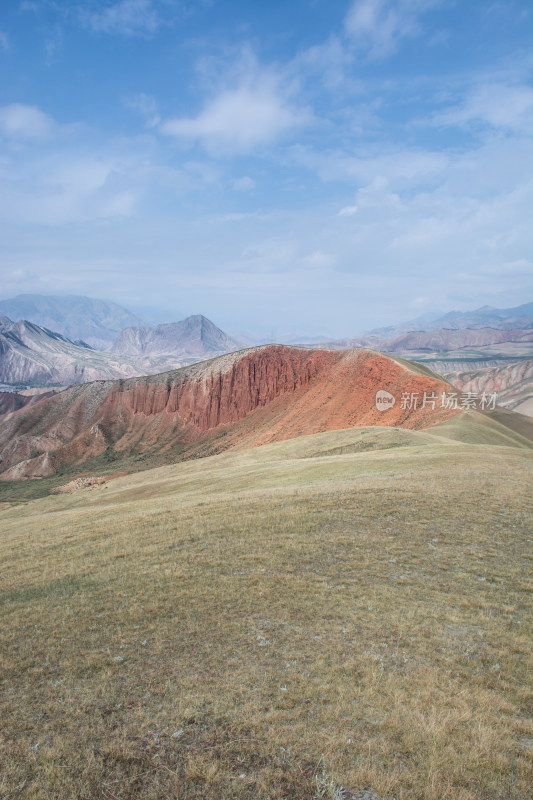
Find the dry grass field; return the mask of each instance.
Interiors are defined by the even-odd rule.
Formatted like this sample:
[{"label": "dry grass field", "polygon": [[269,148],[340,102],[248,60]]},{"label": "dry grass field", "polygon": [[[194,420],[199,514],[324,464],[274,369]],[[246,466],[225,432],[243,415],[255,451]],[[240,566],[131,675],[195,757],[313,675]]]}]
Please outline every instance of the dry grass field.
[{"label": "dry grass field", "polygon": [[62,495],[2,504],[0,520],[0,797],[39,800],[179,800],[340,799],[391,800],[526,800],[531,797],[533,738],[530,629],[531,577],[531,452],[519,438],[499,441],[454,421],[422,432],[377,428],[336,431],[154,469]]}]

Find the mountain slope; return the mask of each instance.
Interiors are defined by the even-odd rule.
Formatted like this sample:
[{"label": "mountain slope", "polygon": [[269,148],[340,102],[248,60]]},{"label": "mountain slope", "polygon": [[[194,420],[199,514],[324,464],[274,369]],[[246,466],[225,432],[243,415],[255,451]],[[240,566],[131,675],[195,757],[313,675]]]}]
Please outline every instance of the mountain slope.
[{"label": "mountain slope", "polygon": [[498,393],[498,404],[521,413],[533,416],[533,360],[525,360],[499,367],[445,373],[444,377],[463,391],[478,393]]},{"label": "mountain slope", "polygon": [[143,321],[139,317],[115,303],[82,296],[48,296],[27,294],[6,300],[0,301],[0,314],[4,314],[13,319],[25,319],[35,324],[60,333],[72,340],[83,340],[96,349],[106,349],[111,345],[122,330],[128,327],[142,325]]},{"label": "mountain slope", "polygon": [[0,382],[12,383],[25,382],[71,384],[106,378],[118,378],[138,374],[138,368],[126,358],[117,358],[110,354],[94,350],[82,342],[73,342],[62,335],[24,320],[13,322],[3,316],[0,320]]},{"label": "mountain slope", "polygon": [[[426,365],[462,390],[480,394],[497,392],[499,404],[532,416],[533,378],[530,356],[533,348],[533,328],[513,329],[483,328],[441,329],[409,332],[390,340],[380,340],[375,336],[362,337],[358,339],[331,341],[324,345],[327,349],[342,349],[348,346],[370,346],[390,354],[399,355]],[[521,308],[529,310],[530,304]]]},{"label": "mountain slope", "polygon": [[30,390],[26,392],[8,392],[0,391],[0,415],[11,413],[29,404],[35,403],[46,397],[50,397],[59,392],[59,389],[51,389],[48,391],[44,389],[42,390]]},{"label": "mountain slope", "polygon": [[419,429],[449,419],[462,411],[438,407],[402,408],[400,401],[383,413],[376,408],[376,392],[383,388],[399,399],[403,393],[447,392],[451,386],[417,365],[408,365],[371,350],[329,351],[270,345],[233,353],[164,374],[111,382],[105,381],[73,387],[34,406],[22,409],[0,422],[0,451],[3,479],[14,479],[31,475],[49,475],[72,464],[82,465],[89,458],[135,459],[155,456],[171,461],[278,441],[313,433],[356,426],[383,425]]},{"label": "mountain slope", "polygon": [[34,400],[34,398],[20,395],[19,393],[13,392],[6,392],[0,391],[0,416],[18,410]]}]

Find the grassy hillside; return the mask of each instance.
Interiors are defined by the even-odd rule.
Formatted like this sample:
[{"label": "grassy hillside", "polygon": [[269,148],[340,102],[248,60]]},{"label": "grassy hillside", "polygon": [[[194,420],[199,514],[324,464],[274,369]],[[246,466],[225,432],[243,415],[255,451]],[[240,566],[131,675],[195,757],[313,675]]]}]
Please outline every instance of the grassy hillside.
[{"label": "grassy hillside", "polygon": [[522,443],[512,447],[451,441],[441,432],[377,428],[336,431],[150,470],[66,495],[47,497],[0,510],[0,606],[2,640],[0,670],[0,796],[52,800],[111,798],[300,799],[355,797],[371,800],[525,800],[529,795],[533,738],[529,676],[533,667],[528,629],[531,453]]},{"label": "grassy hillside", "polygon": [[466,443],[477,444],[497,445],[533,448],[531,436],[533,427],[532,421],[522,415],[499,408],[495,411],[484,413],[470,411],[427,429],[435,435],[441,435],[450,439]]}]

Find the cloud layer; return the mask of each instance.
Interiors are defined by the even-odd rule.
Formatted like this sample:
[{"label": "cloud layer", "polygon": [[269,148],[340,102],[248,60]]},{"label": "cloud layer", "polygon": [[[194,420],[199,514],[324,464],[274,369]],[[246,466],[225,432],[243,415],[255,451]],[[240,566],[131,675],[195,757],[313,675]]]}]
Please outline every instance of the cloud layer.
[{"label": "cloud layer", "polygon": [[[532,184],[525,165],[530,163],[533,101],[529,57],[513,45],[497,58],[503,24],[478,4],[453,11],[437,0],[358,0],[326,15],[323,4],[307,4],[307,14],[324,13],[311,34],[295,38],[298,26],[266,29],[266,19],[224,22],[217,6],[149,0],[79,3],[61,7],[49,2],[25,4],[24,23],[56,32],[57,50],[52,64],[43,45],[41,71],[49,70],[32,94],[15,76],[0,108],[0,124],[3,237],[10,266],[1,291],[66,291],[111,297],[122,302],[162,304],[173,294],[180,310],[207,313],[228,327],[296,326],[340,336],[397,319],[410,312],[459,306],[517,304],[525,295],[530,265]],[[5,35],[14,76],[26,68],[21,59],[23,38],[12,22]],[[496,56],[483,58],[491,29]],[[504,23],[518,36],[520,24],[508,15]],[[456,33],[453,53],[447,44],[446,27]],[[201,20],[186,38],[175,20],[185,27]],[[217,19],[206,35],[205,20]]]}]

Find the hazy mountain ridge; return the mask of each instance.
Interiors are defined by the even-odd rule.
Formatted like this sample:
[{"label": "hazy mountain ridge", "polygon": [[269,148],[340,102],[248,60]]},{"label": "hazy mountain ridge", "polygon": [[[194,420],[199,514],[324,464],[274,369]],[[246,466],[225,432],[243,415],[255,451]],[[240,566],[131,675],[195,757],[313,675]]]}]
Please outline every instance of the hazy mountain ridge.
[{"label": "hazy mountain ridge", "polygon": [[400,352],[425,350],[431,352],[442,352],[470,347],[480,347],[488,345],[512,342],[528,343],[533,344],[533,328],[524,329],[467,328],[465,329],[439,329],[406,333],[390,341],[382,343],[381,348],[386,352]]},{"label": "hazy mountain ridge", "polygon": [[63,335],[24,320],[13,322],[6,317],[0,317],[0,381],[8,384],[21,383],[77,384],[95,380],[125,378],[138,375],[158,373],[177,368],[239,348],[240,343],[228,336],[207,319],[199,315],[178,323],[149,328],[128,328],[119,338],[118,352],[95,350],[84,342],[74,342]]},{"label": "hazy mountain ridge", "polygon": [[226,334],[203,315],[192,315],[179,322],[160,324],[153,328],[146,326],[128,328],[122,331],[110,350],[114,353],[135,356],[212,356],[242,348],[242,343]]},{"label": "hazy mountain ridge", "polygon": [[13,322],[3,316],[0,327],[0,381],[11,384],[15,383],[76,384],[94,380],[125,377],[139,374],[136,366],[125,358],[120,359],[112,355],[92,349],[85,343],[72,341],[60,334],[24,320]]},{"label": "hazy mountain ridge", "polygon": [[141,318],[114,302],[74,295],[68,296],[49,296],[28,294],[0,301],[0,314],[4,314],[13,319],[24,319],[65,336],[72,341],[82,340],[95,349],[105,350],[112,345],[116,338],[124,328],[144,324]]},{"label": "hazy mountain ridge", "polygon": [[506,308],[496,308],[485,306],[473,311],[462,312],[458,311],[452,311],[442,315],[435,315],[429,314],[404,323],[373,329],[369,333],[385,339],[393,339],[405,333],[420,331],[489,328],[504,330],[533,328],[533,301],[516,307]]}]

